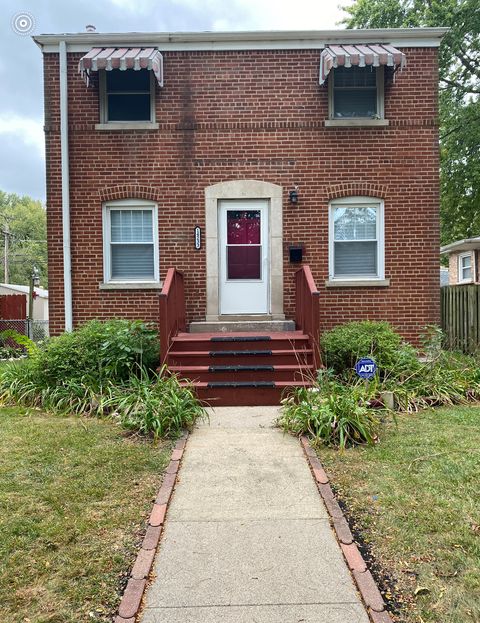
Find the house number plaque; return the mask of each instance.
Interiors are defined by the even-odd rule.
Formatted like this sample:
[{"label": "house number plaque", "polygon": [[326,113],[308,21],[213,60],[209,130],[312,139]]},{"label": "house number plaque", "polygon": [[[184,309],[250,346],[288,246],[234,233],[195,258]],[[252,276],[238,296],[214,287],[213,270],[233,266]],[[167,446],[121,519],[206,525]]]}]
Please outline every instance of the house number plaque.
[{"label": "house number plaque", "polygon": [[194,229],[194,241],[196,251],[201,249],[201,228],[197,225]]}]

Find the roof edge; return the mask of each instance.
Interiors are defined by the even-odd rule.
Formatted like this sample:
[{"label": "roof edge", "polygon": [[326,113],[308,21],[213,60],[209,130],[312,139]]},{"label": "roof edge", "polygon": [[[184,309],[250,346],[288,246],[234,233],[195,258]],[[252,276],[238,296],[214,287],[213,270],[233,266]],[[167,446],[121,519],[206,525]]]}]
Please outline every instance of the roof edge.
[{"label": "roof edge", "polygon": [[66,41],[67,46],[87,49],[92,46],[123,46],[134,45],[146,46],[153,44],[161,46],[165,49],[193,49],[250,48],[254,47],[265,48],[278,48],[284,46],[290,48],[319,48],[331,43],[365,42],[376,43],[389,43],[406,46],[423,47],[438,47],[443,36],[448,32],[449,28],[393,28],[391,29],[347,29],[325,30],[289,31],[186,32],[78,33],[42,34],[31,37],[43,51],[54,51],[61,41]]},{"label": "roof edge", "polygon": [[440,254],[446,254],[455,251],[467,250],[471,250],[476,248],[480,248],[480,237],[475,237],[473,238],[463,239],[449,244],[441,247],[440,250]]}]

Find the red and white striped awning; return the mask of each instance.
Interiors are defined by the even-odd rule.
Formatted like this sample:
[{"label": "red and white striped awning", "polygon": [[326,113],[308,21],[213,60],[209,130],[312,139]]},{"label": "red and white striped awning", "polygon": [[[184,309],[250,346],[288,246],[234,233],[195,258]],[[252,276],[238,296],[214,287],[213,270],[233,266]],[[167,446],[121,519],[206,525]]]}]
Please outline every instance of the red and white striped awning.
[{"label": "red and white striped awning", "polygon": [[358,67],[372,66],[377,67],[382,65],[396,67],[401,69],[406,66],[406,57],[403,52],[388,44],[379,44],[359,45],[330,45],[322,51],[320,59],[320,85],[324,83],[330,71],[338,67],[342,67],[360,66]]},{"label": "red and white striped awning", "polygon": [[90,72],[102,69],[109,71],[115,69],[125,70],[130,69],[136,70],[145,69],[152,70],[158,82],[159,86],[163,87],[163,57],[160,51],[156,48],[116,48],[112,47],[106,48],[101,48],[93,48],[84,56],[80,59],[78,69],[88,86]]}]

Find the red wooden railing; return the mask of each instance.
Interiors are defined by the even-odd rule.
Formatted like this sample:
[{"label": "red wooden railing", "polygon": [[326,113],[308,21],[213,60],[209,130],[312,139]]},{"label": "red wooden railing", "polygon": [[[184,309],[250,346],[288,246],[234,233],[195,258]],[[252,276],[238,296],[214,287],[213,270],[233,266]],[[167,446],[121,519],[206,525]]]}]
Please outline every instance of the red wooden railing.
[{"label": "red wooden railing", "polygon": [[173,268],[169,268],[164,283],[160,296],[160,320],[159,324],[160,332],[160,359],[162,366],[166,361],[172,338],[177,335],[179,331],[185,331],[186,327],[185,297],[184,292],[184,278],[183,273]]},{"label": "red wooden railing", "polygon": [[309,266],[305,265],[295,273],[296,298],[295,315],[296,327],[310,337],[313,353],[313,361],[316,369],[320,368],[321,364],[321,360],[319,346],[319,294]]}]

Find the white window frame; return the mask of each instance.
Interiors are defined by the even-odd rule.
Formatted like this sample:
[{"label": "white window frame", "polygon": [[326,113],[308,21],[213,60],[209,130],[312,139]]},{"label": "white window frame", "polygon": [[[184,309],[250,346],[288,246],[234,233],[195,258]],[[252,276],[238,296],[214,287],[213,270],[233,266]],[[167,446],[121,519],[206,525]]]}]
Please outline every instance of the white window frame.
[{"label": "white window frame", "polygon": [[[353,283],[357,282],[363,284],[371,282],[371,283],[382,282],[382,285],[389,285],[385,281],[385,245],[384,222],[384,204],[383,200],[376,198],[361,196],[354,196],[336,199],[329,202],[329,280],[333,283]],[[357,275],[336,277],[334,273],[334,209],[343,207],[354,208],[362,208],[375,207],[377,211],[376,233],[377,239],[377,276],[367,275]]]},{"label": "white window frame", "polygon": [[[103,255],[104,277],[104,284],[153,284],[157,285],[160,283],[159,272],[159,252],[158,229],[158,205],[151,201],[136,199],[121,200],[105,202],[102,209],[103,231]],[[110,214],[112,210],[146,210],[148,209],[152,210],[153,237],[154,255],[154,278],[151,280],[127,279],[117,280],[111,278],[111,221]]]},{"label": "white window frame", "polygon": [[[107,82],[106,77],[106,70],[99,70],[99,92],[100,114],[100,124],[104,125],[107,124],[113,126],[132,125],[151,124],[155,122],[155,79],[153,71],[149,70],[150,74],[150,119],[144,120],[112,121],[108,119],[108,113],[107,90],[106,86]],[[132,69],[128,69],[124,71],[136,71]]]},{"label": "white window frame", "polygon": [[[473,282],[474,278],[474,263],[471,252],[463,252],[458,257],[458,283],[469,283]],[[462,260],[469,257],[470,261],[470,275],[472,275],[468,278],[464,278],[463,272],[467,267],[462,267]]]},{"label": "white window frame", "polygon": [[338,122],[349,122],[369,120],[384,120],[384,93],[385,73],[384,66],[382,65],[376,68],[376,82],[377,104],[377,112],[375,117],[335,117],[334,112],[334,95],[335,69],[331,70],[328,79],[328,109],[329,119]]}]

